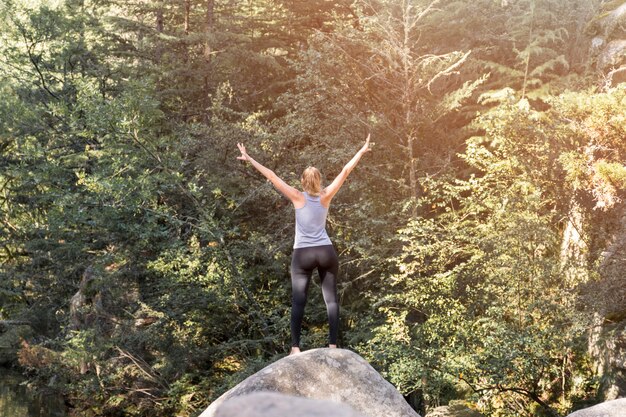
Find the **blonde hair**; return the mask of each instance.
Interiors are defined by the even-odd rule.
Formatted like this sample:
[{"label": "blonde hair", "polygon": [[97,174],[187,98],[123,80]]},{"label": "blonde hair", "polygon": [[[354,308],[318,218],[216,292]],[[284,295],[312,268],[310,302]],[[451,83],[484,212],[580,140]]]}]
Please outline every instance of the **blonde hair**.
[{"label": "blonde hair", "polygon": [[303,189],[311,196],[319,196],[321,192],[321,173],[317,168],[313,167],[307,167],[304,171],[301,177],[301,181]]}]

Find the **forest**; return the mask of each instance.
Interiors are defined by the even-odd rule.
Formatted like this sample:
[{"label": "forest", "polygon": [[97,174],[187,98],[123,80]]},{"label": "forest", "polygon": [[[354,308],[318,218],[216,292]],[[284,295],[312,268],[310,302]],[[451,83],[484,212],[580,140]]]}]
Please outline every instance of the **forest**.
[{"label": "forest", "polygon": [[[366,358],[423,415],[435,407],[456,402],[490,417],[555,417],[626,393],[626,150],[626,1],[582,0],[2,0],[0,16],[0,363],[24,373],[34,384],[60,391],[74,416],[195,416],[233,385],[289,352],[290,266],[294,235],[294,206],[248,164],[238,160],[237,142],[244,143],[251,155],[296,188],[306,166],[318,166],[328,184],[370,135],[373,145],[333,201],[326,226],[339,255],[340,345]],[[318,279],[311,284],[303,329],[303,350],[327,344],[328,323]]]}]

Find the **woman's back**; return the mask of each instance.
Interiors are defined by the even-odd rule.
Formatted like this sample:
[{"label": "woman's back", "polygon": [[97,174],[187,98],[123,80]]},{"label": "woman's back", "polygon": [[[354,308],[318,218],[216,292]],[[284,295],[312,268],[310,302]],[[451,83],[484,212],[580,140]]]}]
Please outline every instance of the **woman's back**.
[{"label": "woman's back", "polygon": [[310,196],[307,192],[303,192],[305,199],[305,203],[304,207],[295,209],[296,224],[294,248],[298,248],[328,245],[332,244],[325,227],[328,209],[322,205],[319,196]]}]

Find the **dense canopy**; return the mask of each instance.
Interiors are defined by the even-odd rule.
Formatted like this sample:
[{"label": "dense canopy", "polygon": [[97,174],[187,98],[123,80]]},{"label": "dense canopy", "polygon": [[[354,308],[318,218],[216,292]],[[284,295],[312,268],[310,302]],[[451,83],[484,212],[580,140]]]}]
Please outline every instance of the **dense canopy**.
[{"label": "dense canopy", "polygon": [[[60,389],[78,416],[194,416],[228,388],[288,352],[290,297],[289,264],[293,241],[293,206],[251,167],[237,160],[237,142],[245,143],[249,153],[295,187],[305,167],[318,166],[327,182],[333,179],[370,133],[374,145],[333,201],[327,227],[340,258],[341,346],[357,351],[399,389],[420,413],[456,399],[489,416],[559,416],[603,398],[607,384],[588,344],[598,327],[619,325],[626,317],[626,205],[626,84],[619,84],[626,72],[626,7],[623,1],[577,0],[244,0],[2,0],[0,14],[0,321],[28,321],[35,335],[22,341],[15,363],[34,380]],[[325,346],[327,332],[326,311],[317,280],[310,289],[303,331],[303,349]]]}]

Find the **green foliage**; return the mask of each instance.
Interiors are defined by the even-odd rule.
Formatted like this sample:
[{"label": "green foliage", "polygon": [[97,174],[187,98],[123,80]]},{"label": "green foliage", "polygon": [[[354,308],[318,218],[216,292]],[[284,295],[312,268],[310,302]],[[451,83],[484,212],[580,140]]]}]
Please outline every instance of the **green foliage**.
[{"label": "green foliage", "polygon": [[[554,0],[450,2],[428,1],[223,1],[147,2],[11,0],[0,6],[0,294],[0,319],[29,319],[38,335],[20,349],[20,364],[45,385],[56,374],[67,399],[83,415],[194,415],[220,394],[287,351],[289,336],[289,259],[293,238],[293,208],[256,171],[236,160],[236,143],[243,141],[254,156],[295,187],[302,169],[315,164],[330,182],[371,130],[375,144],[334,200],[327,226],[340,255],[341,345],[363,353],[400,390],[429,408],[460,397],[489,415],[545,415],[568,412],[577,400],[592,397],[594,387],[584,343],[586,316],[599,307],[580,303],[579,294],[597,274],[595,263],[611,240],[606,231],[622,204],[626,182],[624,147],[626,103],[624,87],[601,92],[587,89],[582,34],[590,4],[558,2]],[[581,274],[569,274],[562,233],[572,208],[579,206],[586,225],[581,234],[587,245]],[[314,279],[304,324],[303,343],[309,348],[326,344],[326,309]],[[607,288],[620,288],[617,278]]]},{"label": "green foliage", "polygon": [[[506,87],[514,88],[532,100],[539,101],[551,94],[557,94],[567,89],[578,88],[586,84],[580,80],[588,65],[586,52],[572,46],[588,42],[585,33],[586,25],[594,10],[594,2],[573,1],[568,3],[551,0],[499,1],[486,0],[474,2],[451,2],[442,7],[429,24],[431,30],[425,32],[428,40],[432,37],[446,38],[445,48],[460,48],[473,51],[468,65],[475,74],[486,72],[491,74],[490,80],[482,86],[484,90],[493,91]],[[442,18],[449,22],[443,34],[438,25]]]},{"label": "green foliage", "polygon": [[[619,117],[622,88],[601,94],[585,94],[585,106],[580,108],[582,94],[569,93],[551,100],[552,109],[544,113],[534,111],[509,92],[500,96],[501,103],[477,119],[474,126],[483,131],[485,136],[469,138],[466,152],[461,156],[474,171],[467,179],[447,178],[433,181],[422,204],[430,209],[433,217],[416,220],[399,232],[404,243],[402,254],[394,260],[396,273],[390,276],[391,288],[376,304],[386,319],[375,330],[375,336],[362,347],[388,371],[392,381],[409,392],[419,388],[430,401],[439,402],[443,386],[452,386],[458,394],[468,387],[482,399],[484,408],[494,415],[551,415],[572,406],[562,398],[585,396],[585,385],[574,381],[591,379],[590,370],[585,367],[584,320],[576,311],[579,305],[578,290],[586,281],[584,276],[573,277],[564,274],[565,263],[561,251],[561,231],[555,226],[566,215],[567,199],[584,191],[600,197],[597,182],[613,178],[617,190],[623,166],[615,162],[588,160],[593,154],[584,151],[599,139],[606,145],[604,156],[620,155],[621,142],[612,140],[621,134],[622,124],[608,122],[614,117]],[[603,135],[594,135],[591,126],[603,119]],[[393,365],[408,362],[421,363],[419,367]],[[576,162],[577,155],[586,155],[584,164]],[[607,102],[616,103],[610,106],[599,105]]]}]

